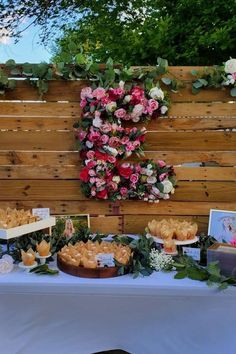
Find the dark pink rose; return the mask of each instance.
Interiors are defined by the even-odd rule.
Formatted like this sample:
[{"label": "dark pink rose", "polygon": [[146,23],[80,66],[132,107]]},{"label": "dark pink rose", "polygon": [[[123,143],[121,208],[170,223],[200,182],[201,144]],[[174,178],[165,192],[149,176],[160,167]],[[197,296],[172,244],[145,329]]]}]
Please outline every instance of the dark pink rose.
[{"label": "dark pink rose", "polygon": [[130,182],[131,180],[132,184],[136,184],[138,182],[139,176],[138,174],[132,174],[130,177]]},{"label": "dark pink rose", "polygon": [[99,87],[95,89],[92,94],[93,94],[93,98],[94,97],[98,100],[100,100],[106,96],[106,90],[104,88],[100,87]]},{"label": "dark pink rose", "polygon": [[157,162],[160,167],[165,167],[166,165],[166,163],[162,160],[158,160]]},{"label": "dark pink rose", "polygon": [[115,148],[119,146],[120,144],[120,139],[116,137],[111,137],[109,140],[109,146]]}]

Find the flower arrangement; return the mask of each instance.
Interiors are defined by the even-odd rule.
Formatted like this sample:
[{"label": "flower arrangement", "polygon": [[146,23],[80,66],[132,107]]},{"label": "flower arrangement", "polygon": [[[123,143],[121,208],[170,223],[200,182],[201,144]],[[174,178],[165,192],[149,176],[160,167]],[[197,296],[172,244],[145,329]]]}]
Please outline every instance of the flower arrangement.
[{"label": "flower arrangement", "polygon": [[136,164],[125,163],[118,165],[115,157],[98,151],[89,151],[87,154],[87,158],[85,161],[85,165],[82,169],[80,175],[81,182],[81,187],[86,197],[91,198],[116,200],[133,199],[137,199],[152,202],[159,202],[159,199],[169,199],[169,194],[174,192],[175,181],[173,168],[166,165],[164,161],[159,161],[156,163],[150,160],[143,161]]},{"label": "flower arrangement", "polygon": [[166,113],[168,109],[167,102],[164,92],[157,86],[152,88],[148,91],[137,85],[125,90],[125,83],[121,80],[118,87],[105,89],[101,87],[94,88],[88,87],[82,89],[81,94],[82,120],[74,126],[76,130],[76,137],[79,141],[79,149],[83,164],[80,176],[82,190],[86,197],[90,198],[115,200],[134,199],[152,202],[157,202],[161,199],[169,199],[169,195],[174,192],[175,181],[173,168],[166,165],[164,161],[155,162],[149,159],[136,164],[130,163],[118,163],[121,159],[129,157],[134,153],[139,156],[144,155],[143,148],[145,140],[146,128],[128,127],[121,126],[125,121],[142,122]]},{"label": "flower arrangement", "polygon": [[150,267],[156,271],[160,271],[164,270],[169,271],[173,269],[174,261],[172,257],[173,256],[168,255],[163,252],[153,248],[150,253],[149,257]]},{"label": "flower arrangement", "polygon": [[192,75],[196,76],[196,80],[192,83],[192,93],[196,94],[203,88],[212,87],[219,88],[230,87],[230,96],[236,97],[236,59],[231,58],[227,61],[221,66],[214,66],[210,68],[207,67],[201,72],[194,70],[192,71]]},{"label": "flower arrangement", "polygon": [[115,123],[105,123],[97,127],[93,125],[86,130],[82,129],[78,129],[77,136],[80,142],[80,147],[81,157],[85,156],[84,152],[97,150],[98,151],[112,155],[112,156],[121,158],[128,157],[133,153],[137,154],[138,156],[143,155],[143,144],[145,140],[146,128],[139,129],[135,127],[131,128],[124,128],[119,126]]},{"label": "flower arrangement", "polygon": [[139,86],[134,86],[129,89],[125,89],[124,82],[120,80],[119,87],[105,89],[102,87],[98,87],[94,90],[90,87],[83,88],[81,92],[81,100],[80,105],[83,110],[82,117],[84,119],[92,119],[94,126],[100,127],[104,121],[120,123],[122,121],[143,122],[165,114],[168,110],[169,103],[167,97],[160,87],[152,87],[149,91]]}]

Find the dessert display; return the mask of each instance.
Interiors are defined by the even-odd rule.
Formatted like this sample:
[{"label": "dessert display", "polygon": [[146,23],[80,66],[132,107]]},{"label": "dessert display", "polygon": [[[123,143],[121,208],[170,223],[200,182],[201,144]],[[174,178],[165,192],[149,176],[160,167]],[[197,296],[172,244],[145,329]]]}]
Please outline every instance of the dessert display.
[{"label": "dessert display", "polygon": [[195,223],[189,222],[185,220],[171,219],[164,219],[160,221],[154,220],[148,223],[148,230],[151,236],[157,237],[163,240],[164,241],[174,239],[172,240],[183,241],[192,240],[196,238],[196,236],[198,229],[198,225]]},{"label": "dessert display", "polygon": [[168,240],[164,240],[163,246],[164,250],[165,253],[170,254],[175,254],[177,253],[177,249],[175,241],[172,239],[166,239]]},{"label": "dessert display", "polygon": [[35,253],[32,249],[31,247],[26,253],[24,250],[21,250],[22,261],[24,266],[33,266],[35,263],[36,254]]},{"label": "dessert display", "polygon": [[46,257],[50,255],[50,247],[51,247],[50,243],[45,241],[46,240],[42,240],[39,244],[37,242],[36,247],[36,249],[40,257]]},{"label": "dessert display", "polygon": [[6,210],[0,209],[0,229],[8,229],[23,225],[32,223],[40,220],[41,219],[37,216],[32,214],[30,210],[26,210],[26,211],[22,209],[20,210],[8,208]]},{"label": "dessert display", "polygon": [[[89,241],[85,243],[81,241],[74,245],[70,244],[63,247],[60,252],[58,252],[57,258],[58,268],[67,273],[78,276],[85,277],[109,277],[118,275],[118,267],[115,266],[113,260],[115,260],[124,266],[128,264],[131,256],[132,252],[130,247],[119,244],[120,243],[102,241],[102,243]],[[112,265],[107,267],[101,264],[101,256],[106,258],[110,256],[112,258]]]}]

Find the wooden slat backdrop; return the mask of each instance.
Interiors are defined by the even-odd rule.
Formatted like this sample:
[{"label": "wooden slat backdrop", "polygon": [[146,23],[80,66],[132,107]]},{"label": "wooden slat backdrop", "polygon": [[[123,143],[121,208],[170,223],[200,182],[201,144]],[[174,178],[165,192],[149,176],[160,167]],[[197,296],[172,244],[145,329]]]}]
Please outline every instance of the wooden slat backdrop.
[{"label": "wooden slat backdrop", "polygon": [[[236,210],[236,103],[227,90],[203,90],[197,96],[191,94],[191,70],[195,67],[171,67],[170,71],[178,78],[185,81],[186,87],[176,94],[169,92],[172,103],[168,116],[151,122],[147,126],[147,141],[145,149],[147,158],[162,159],[175,166],[178,180],[178,188],[169,201],[161,201],[157,204],[150,204],[140,201],[131,201],[113,202],[88,200],[81,194],[78,178],[81,162],[76,147],[72,125],[80,118],[80,90],[88,84],[86,81],[50,81],[48,93],[40,100],[36,89],[23,81],[17,81],[17,88],[1,97],[0,106],[0,207],[30,208],[35,207],[49,207],[54,214],[64,214],[87,213],[91,214],[91,226],[94,231],[109,232],[143,232],[148,222],[154,218],[173,217],[196,221],[199,225],[199,230],[207,232],[209,209]],[[132,161],[138,161],[135,156]]]}]

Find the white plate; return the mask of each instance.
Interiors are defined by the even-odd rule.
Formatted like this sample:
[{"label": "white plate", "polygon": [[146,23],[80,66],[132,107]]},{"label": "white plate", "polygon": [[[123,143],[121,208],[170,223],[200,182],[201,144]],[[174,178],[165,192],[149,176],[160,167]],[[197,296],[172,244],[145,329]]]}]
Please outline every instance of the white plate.
[{"label": "white plate", "polygon": [[46,256],[40,256],[39,253],[36,253],[36,258],[41,259],[46,259],[50,257],[51,257],[51,253],[50,253]]},{"label": "white plate", "polygon": [[169,252],[163,251],[166,255],[177,256],[178,254],[177,250],[176,252]]},{"label": "white plate", "polygon": [[[189,240],[183,241],[181,241],[173,239],[174,242],[175,240],[175,244],[178,245],[185,245],[192,244],[198,242],[199,238],[199,237],[196,236],[195,238]],[[156,242],[160,244],[164,244],[164,240],[160,238],[150,235],[152,234],[147,233],[146,236],[148,237],[152,237],[155,241]]]},{"label": "white plate", "polygon": [[37,265],[38,267],[38,263],[35,261],[33,265],[27,266],[23,264],[25,263],[21,262],[18,264],[19,268],[26,270],[30,270],[36,267]]}]

